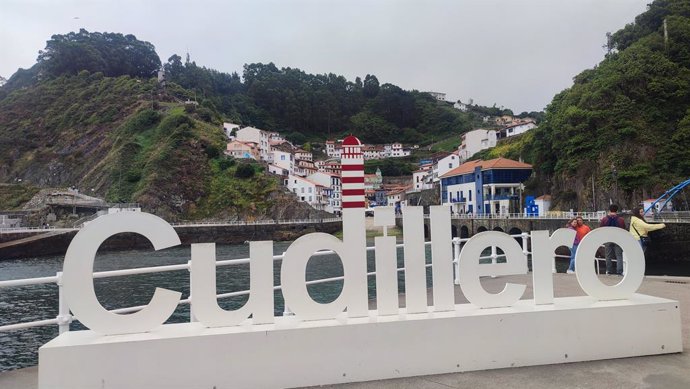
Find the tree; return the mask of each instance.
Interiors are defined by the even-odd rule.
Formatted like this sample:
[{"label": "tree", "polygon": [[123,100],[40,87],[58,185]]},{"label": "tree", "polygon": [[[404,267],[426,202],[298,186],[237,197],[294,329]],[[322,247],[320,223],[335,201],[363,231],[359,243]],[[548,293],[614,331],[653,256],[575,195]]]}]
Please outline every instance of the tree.
[{"label": "tree", "polygon": [[130,34],[125,36],[115,33],[91,33],[84,29],[80,29],[79,33],[71,32],[65,35],[53,35],[46,45],[45,49],[40,51],[37,61],[46,75],[54,77],[62,75],[77,75],[81,70],[86,70],[92,73],[100,72],[109,77],[128,75],[134,77],[152,77],[160,67],[161,63],[153,45],[148,42],[137,40],[135,36]]},{"label": "tree", "polygon": [[255,173],[254,167],[250,164],[239,164],[237,167],[235,174],[235,177],[238,178],[244,179],[253,177]]},{"label": "tree", "polygon": [[363,93],[365,97],[370,98],[376,97],[378,95],[380,88],[378,79],[373,75],[367,74],[363,83]]}]

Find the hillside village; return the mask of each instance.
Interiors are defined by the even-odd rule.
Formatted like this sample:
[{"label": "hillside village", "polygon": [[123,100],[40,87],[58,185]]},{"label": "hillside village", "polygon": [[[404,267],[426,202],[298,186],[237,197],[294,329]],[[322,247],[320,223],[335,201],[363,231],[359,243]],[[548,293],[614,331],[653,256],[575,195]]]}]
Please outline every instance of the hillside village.
[{"label": "hillside village", "polygon": [[[498,117],[484,117],[482,121],[496,128],[490,129],[479,128],[460,135],[462,141],[455,152],[440,152],[418,161],[418,168],[410,177],[385,183],[380,168],[373,174],[365,174],[365,193],[367,208],[386,205],[395,207],[398,213],[410,199],[424,191],[435,190],[436,203],[451,205],[452,213],[463,214],[483,213],[499,215],[522,212],[524,208],[520,201],[522,183],[529,178],[532,172],[531,165],[503,158],[487,161],[467,161],[477,152],[496,146],[499,140],[522,134],[536,127],[536,120],[529,118],[521,119],[506,115]],[[223,129],[228,139],[225,154],[234,158],[255,160],[264,164],[268,172],[280,177],[281,183],[300,200],[316,209],[340,215],[342,207],[341,160],[343,149],[341,138],[326,140],[320,153],[312,153],[312,145],[295,145],[277,132],[231,123],[223,123]],[[365,161],[409,157],[419,145],[408,145],[395,141],[385,144],[362,144],[361,149]],[[543,213],[548,210],[548,197],[538,199],[537,208],[534,202],[525,205],[532,206],[531,212]],[[453,106],[460,110],[466,109],[465,105],[459,102]],[[475,177],[478,168],[483,173]]]}]

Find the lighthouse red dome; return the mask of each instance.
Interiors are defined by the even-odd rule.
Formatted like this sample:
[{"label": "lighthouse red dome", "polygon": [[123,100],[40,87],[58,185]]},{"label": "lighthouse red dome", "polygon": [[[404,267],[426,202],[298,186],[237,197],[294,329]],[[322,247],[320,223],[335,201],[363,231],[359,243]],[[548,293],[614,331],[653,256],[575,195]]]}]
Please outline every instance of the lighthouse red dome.
[{"label": "lighthouse red dome", "polygon": [[352,135],[348,136],[343,140],[342,146],[361,146],[361,144],[360,140],[356,137]]}]

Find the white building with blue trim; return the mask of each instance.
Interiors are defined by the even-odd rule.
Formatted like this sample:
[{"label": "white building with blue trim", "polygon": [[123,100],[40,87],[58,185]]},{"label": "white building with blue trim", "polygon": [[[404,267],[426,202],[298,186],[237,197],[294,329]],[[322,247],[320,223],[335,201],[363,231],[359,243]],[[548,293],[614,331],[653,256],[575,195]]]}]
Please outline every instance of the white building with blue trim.
[{"label": "white building with blue trim", "polygon": [[450,205],[454,213],[463,214],[479,214],[506,215],[510,213],[521,213],[519,202],[520,198],[522,185],[532,174],[532,165],[504,158],[498,158],[487,161],[469,161],[441,176],[441,204]]}]

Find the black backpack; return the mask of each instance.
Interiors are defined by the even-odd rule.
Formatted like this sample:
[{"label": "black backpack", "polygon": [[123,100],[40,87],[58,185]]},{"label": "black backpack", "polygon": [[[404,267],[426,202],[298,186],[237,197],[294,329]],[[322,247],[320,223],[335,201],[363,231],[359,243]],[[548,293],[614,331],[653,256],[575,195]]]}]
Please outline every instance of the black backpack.
[{"label": "black backpack", "polygon": [[618,216],[610,216],[610,215],[606,217],[608,217],[608,221],[607,226],[614,227],[619,227],[618,222]]}]

